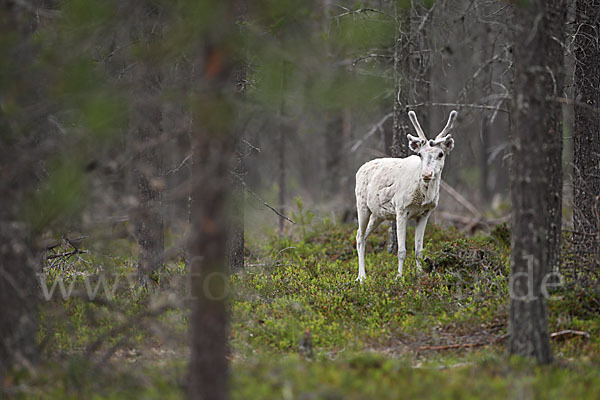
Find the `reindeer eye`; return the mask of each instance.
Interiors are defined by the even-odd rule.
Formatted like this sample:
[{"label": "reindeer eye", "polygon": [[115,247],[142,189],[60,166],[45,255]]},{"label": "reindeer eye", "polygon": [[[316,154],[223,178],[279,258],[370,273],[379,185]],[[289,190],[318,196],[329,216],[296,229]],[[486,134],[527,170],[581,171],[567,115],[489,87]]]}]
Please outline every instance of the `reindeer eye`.
[{"label": "reindeer eye", "polygon": [[421,153],[417,153],[417,157],[418,155],[421,159],[422,158],[422,154]]},{"label": "reindeer eye", "polygon": [[444,158],[443,157],[443,152],[440,152],[438,155],[438,159]]}]

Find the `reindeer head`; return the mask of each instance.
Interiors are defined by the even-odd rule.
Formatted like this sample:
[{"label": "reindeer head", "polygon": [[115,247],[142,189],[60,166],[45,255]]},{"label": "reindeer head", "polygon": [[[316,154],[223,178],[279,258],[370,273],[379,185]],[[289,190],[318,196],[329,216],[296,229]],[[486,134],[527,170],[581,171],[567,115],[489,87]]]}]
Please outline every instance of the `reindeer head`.
[{"label": "reindeer head", "polygon": [[443,169],[446,155],[454,148],[454,140],[449,133],[458,112],[453,110],[450,114],[446,125],[442,131],[437,135],[435,139],[427,139],[418,121],[414,111],[409,111],[409,117],[419,137],[407,135],[410,149],[418,155],[421,159],[421,179],[426,182],[439,178]]}]

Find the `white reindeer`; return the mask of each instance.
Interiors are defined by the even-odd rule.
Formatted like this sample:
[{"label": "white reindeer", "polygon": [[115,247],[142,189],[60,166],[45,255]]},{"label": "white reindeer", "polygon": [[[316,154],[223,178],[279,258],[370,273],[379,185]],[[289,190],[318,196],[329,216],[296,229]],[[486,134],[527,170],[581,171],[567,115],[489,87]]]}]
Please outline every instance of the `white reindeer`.
[{"label": "white reindeer", "polygon": [[361,166],[357,172],[355,190],[359,225],[356,238],[359,263],[359,272],[357,280],[361,282],[365,279],[365,250],[367,237],[385,220],[396,220],[398,247],[398,277],[402,276],[404,260],[406,256],[405,240],[407,220],[416,219],[415,240],[415,255],[419,272],[423,271],[419,259],[423,246],[423,237],[428,218],[438,204],[441,175],[445,162],[445,158],[454,147],[454,141],[449,133],[457,114],[456,110],[451,112],[447,124],[434,140],[427,140],[414,112],[410,110],[409,117],[419,137],[407,135],[410,149],[417,154],[404,158],[381,158],[370,161]]}]

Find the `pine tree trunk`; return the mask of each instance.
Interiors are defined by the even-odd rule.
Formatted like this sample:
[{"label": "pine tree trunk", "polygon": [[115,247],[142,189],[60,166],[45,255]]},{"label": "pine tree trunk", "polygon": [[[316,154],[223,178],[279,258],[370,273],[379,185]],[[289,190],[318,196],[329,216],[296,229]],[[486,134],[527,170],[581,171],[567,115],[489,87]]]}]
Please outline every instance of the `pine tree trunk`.
[{"label": "pine tree trunk", "polygon": [[245,228],[244,215],[245,193],[244,188],[240,180],[245,176],[246,172],[243,156],[240,152],[236,152],[237,156],[236,165],[233,171],[234,176],[232,182],[230,229],[228,243],[228,257],[229,271],[232,272],[238,271],[244,268],[244,248],[245,244],[244,233]]},{"label": "pine tree trunk", "polygon": [[[189,399],[227,399],[227,383],[228,367],[226,358],[228,329],[228,312],[225,301],[227,283],[227,231],[228,221],[225,204],[231,189],[228,178],[229,170],[227,155],[232,153],[231,146],[216,139],[201,137],[195,143],[195,161],[192,218],[192,226],[195,231],[191,239],[189,250],[191,269],[192,311],[191,322],[191,359],[188,386]],[[210,136],[205,132],[197,132],[196,136]]]},{"label": "pine tree trunk", "polygon": [[549,177],[549,164],[553,153],[548,135],[556,132],[555,119],[545,112],[553,106],[548,98],[554,93],[548,88],[553,87],[553,73],[547,69],[554,61],[552,55],[545,50],[550,47],[549,20],[543,0],[534,0],[524,5],[515,7],[514,52],[514,82],[512,120],[512,154],[511,177],[512,218],[511,253],[511,274],[509,282],[509,293],[511,298],[508,347],[509,353],[529,357],[535,357],[539,363],[552,362],[552,354],[549,341],[546,300],[542,294],[542,285],[550,269],[549,261],[550,257],[548,227],[551,203],[547,195],[547,189],[554,177]]},{"label": "pine tree trunk", "polygon": [[146,284],[153,273],[161,268],[163,263],[164,237],[162,206],[162,156],[160,150],[160,145],[156,142],[160,140],[160,107],[144,107],[142,114],[147,118],[138,129],[139,146],[146,147],[140,153],[136,161],[136,174],[138,194],[138,207],[136,215],[137,237],[139,248],[138,269],[141,282]]},{"label": "pine tree trunk", "polygon": [[[37,348],[35,342],[37,330],[37,301],[38,293],[35,258],[32,251],[33,247],[28,237],[24,224],[20,222],[13,216],[1,214],[2,228],[0,232],[0,278],[0,379],[8,366],[21,367],[26,366],[37,358]],[[3,198],[3,210],[14,210],[14,205],[9,203],[16,199],[4,192]],[[12,168],[6,164],[2,168]]]},{"label": "pine tree trunk", "polygon": [[[245,203],[245,190],[242,183],[246,173],[244,147],[240,140],[237,144],[235,165],[231,179],[232,183],[230,229],[228,243],[228,263],[230,272],[238,271],[244,269],[244,256],[245,240],[244,236],[245,228],[245,215],[244,211]],[[236,92],[241,100],[245,94],[246,80],[246,70],[240,61],[240,66],[235,69],[234,76],[234,84],[236,88]],[[240,4],[238,11],[238,24],[243,26],[243,20],[245,12],[245,4]],[[241,129],[239,123],[237,129]],[[238,137],[242,138],[241,133]]]},{"label": "pine tree trunk", "polygon": [[[393,107],[393,116],[392,143],[390,151],[392,157],[407,157],[409,153],[407,136],[410,132],[407,107],[409,102],[409,95],[411,88],[409,75],[410,71],[409,52],[410,38],[406,32],[410,30],[410,10],[396,10],[397,20],[395,45],[394,52],[394,75],[395,87]],[[388,252],[394,254],[398,253],[398,247],[396,227],[396,223],[391,223],[388,233]]]},{"label": "pine tree trunk", "polygon": [[489,140],[489,131],[490,119],[487,115],[482,118],[481,124],[481,137],[482,141],[480,149],[480,159],[481,177],[480,184],[482,200],[486,203],[488,202],[490,198],[488,180],[489,182],[489,172],[487,156],[488,156]]},{"label": "pine tree trunk", "polygon": [[[279,115],[280,121],[279,120],[278,147],[278,153],[279,175],[278,179],[279,191],[278,195],[279,209],[279,213],[285,216],[286,187],[286,148],[284,116],[285,112],[285,102],[284,97],[286,86],[286,62],[284,60],[283,64],[281,80],[281,95]],[[283,236],[285,224],[285,219],[280,216],[279,219],[279,237]]]},{"label": "pine tree trunk", "polygon": [[329,115],[327,127],[325,134],[325,151],[326,155],[325,164],[325,187],[330,199],[333,198],[340,192],[342,172],[341,168],[343,155],[342,152],[344,144],[344,122],[342,112],[339,112],[335,115]]},{"label": "pine tree trunk", "polygon": [[[6,370],[12,368],[28,367],[38,359],[38,350],[35,339],[38,332],[38,320],[37,313],[39,292],[37,275],[39,263],[36,253],[34,235],[23,221],[23,205],[25,198],[35,191],[40,171],[36,171],[42,163],[39,156],[52,147],[46,140],[49,128],[43,124],[48,118],[45,111],[31,111],[36,109],[46,110],[45,100],[39,97],[45,92],[35,83],[40,76],[32,66],[39,55],[30,44],[30,36],[36,31],[37,23],[28,10],[15,2],[3,1],[0,5],[0,36],[3,40],[3,49],[6,55],[0,62],[3,72],[0,89],[3,96],[13,97],[15,110],[8,113],[0,106],[0,194],[0,281],[0,393],[4,393],[2,387]],[[34,0],[27,4],[35,8],[40,7],[39,1]]]},{"label": "pine tree trunk", "polygon": [[216,43],[206,43],[203,60],[212,67],[204,77],[196,95],[197,101],[197,116],[211,116],[206,119],[194,120],[194,171],[191,235],[188,247],[191,269],[190,277],[191,281],[192,311],[190,324],[191,358],[187,389],[189,399],[227,399],[228,365],[227,359],[228,313],[226,302],[228,291],[228,231],[230,227],[229,208],[232,191],[230,169],[235,150],[235,131],[232,122],[234,118],[223,105],[231,103],[232,57],[226,44],[215,39]]},{"label": "pine tree trunk", "polygon": [[138,265],[138,271],[140,283],[147,286],[154,272],[159,270],[163,264],[164,242],[164,234],[162,204],[162,192],[164,184],[163,174],[162,135],[162,112],[160,104],[161,76],[158,65],[158,61],[152,53],[155,39],[160,33],[160,14],[158,7],[148,6],[142,6],[146,19],[141,24],[141,38],[145,52],[141,54],[141,60],[137,64],[137,75],[140,79],[134,83],[136,93],[133,125],[136,130],[135,145],[137,150],[135,164],[135,177],[137,185],[136,233],[139,248]]},{"label": "pine tree trunk", "polygon": [[[558,271],[560,262],[562,226],[562,197],[563,175],[562,161],[563,141],[562,105],[556,101],[549,101],[546,105],[545,112],[548,118],[548,128],[544,133],[546,152],[546,171],[549,183],[545,190],[549,213],[547,221],[548,249],[548,268],[552,271]],[[557,39],[547,41],[545,49],[546,59],[546,70],[551,72],[550,79],[545,79],[546,91],[547,95],[555,98],[562,96],[565,76],[563,43],[566,38],[565,29],[567,10],[566,0],[557,0],[546,4],[545,16],[547,31],[546,35]]]},{"label": "pine tree trunk", "polygon": [[600,118],[597,112],[586,105],[597,109],[600,105],[600,44],[598,40],[600,33],[600,0],[578,0],[576,4],[575,45],[575,98],[584,105],[574,107],[574,180],[573,184],[574,196],[574,239],[577,251],[582,255],[599,257],[600,247]]}]

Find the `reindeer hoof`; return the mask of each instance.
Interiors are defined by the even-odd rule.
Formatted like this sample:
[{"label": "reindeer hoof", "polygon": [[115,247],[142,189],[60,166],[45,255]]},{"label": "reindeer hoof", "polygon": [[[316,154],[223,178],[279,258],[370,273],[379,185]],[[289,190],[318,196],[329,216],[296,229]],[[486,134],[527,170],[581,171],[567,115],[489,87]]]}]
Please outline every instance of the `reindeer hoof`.
[{"label": "reindeer hoof", "polygon": [[363,283],[366,277],[367,276],[358,276],[356,280],[354,281],[356,282]]}]

